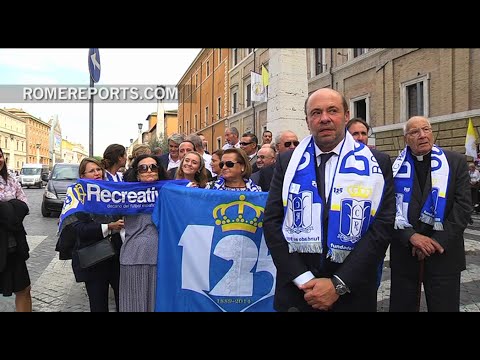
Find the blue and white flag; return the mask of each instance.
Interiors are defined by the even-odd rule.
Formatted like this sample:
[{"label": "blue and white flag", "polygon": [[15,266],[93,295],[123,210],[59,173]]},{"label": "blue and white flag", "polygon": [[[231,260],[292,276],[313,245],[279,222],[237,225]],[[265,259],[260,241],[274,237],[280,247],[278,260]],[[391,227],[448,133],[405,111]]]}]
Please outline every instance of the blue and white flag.
[{"label": "blue and white flag", "polygon": [[165,312],[220,312],[268,312],[273,311],[273,298],[275,287],[276,269],[265,242],[263,231],[264,208],[268,194],[260,192],[235,192],[182,187],[167,183],[159,193],[159,198],[151,218],[159,230],[158,265],[156,304],[155,310]]},{"label": "blue and white flag", "polygon": [[92,180],[78,179],[77,183],[72,185],[67,188],[66,196],[60,217],[59,228],[59,234],[63,227],[76,220],[72,215],[78,212],[83,212],[98,215],[133,215],[141,213],[152,213],[158,197],[159,189],[168,182],[185,185],[189,182],[185,180],[174,180],[151,182],[115,182]]}]

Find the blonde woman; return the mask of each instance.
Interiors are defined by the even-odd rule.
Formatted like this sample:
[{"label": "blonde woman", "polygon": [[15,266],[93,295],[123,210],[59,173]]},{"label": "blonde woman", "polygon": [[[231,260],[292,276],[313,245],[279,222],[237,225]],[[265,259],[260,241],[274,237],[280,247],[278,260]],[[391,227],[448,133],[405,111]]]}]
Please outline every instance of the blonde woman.
[{"label": "blonde woman", "polygon": [[199,153],[195,151],[191,151],[186,154],[182,159],[179,167],[176,174],[176,179],[186,179],[191,182],[186,186],[190,187],[194,187],[205,188],[207,184],[208,177],[207,172],[205,166],[205,162],[203,158]]}]

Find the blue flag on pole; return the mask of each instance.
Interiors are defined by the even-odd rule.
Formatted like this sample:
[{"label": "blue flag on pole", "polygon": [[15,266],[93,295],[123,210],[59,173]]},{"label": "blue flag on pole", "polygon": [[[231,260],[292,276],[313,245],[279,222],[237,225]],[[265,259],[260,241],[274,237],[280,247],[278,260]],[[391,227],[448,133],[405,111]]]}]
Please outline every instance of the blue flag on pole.
[{"label": "blue flag on pole", "polygon": [[235,192],[182,187],[172,184],[167,184],[160,189],[158,201],[152,215],[152,219],[159,230],[158,266],[156,304],[155,311],[176,312],[194,311],[199,312],[216,312],[273,311],[273,296],[275,288],[276,269],[265,242],[263,231],[264,208],[268,194],[260,192]]}]

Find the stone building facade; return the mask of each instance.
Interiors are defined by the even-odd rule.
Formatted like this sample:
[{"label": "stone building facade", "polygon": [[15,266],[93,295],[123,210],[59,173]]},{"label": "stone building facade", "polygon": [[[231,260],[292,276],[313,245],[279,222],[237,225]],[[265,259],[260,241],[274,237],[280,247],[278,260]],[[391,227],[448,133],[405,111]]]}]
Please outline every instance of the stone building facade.
[{"label": "stone building facade", "polygon": [[[414,115],[426,115],[432,122],[436,143],[444,148],[463,153],[468,120],[472,119],[475,128],[480,127],[480,49],[461,48],[306,48],[293,49],[241,48],[226,49],[203,49],[179,83],[179,94],[189,84],[193,84],[190,94],[185,90],[179,101],[179,133],[207,132],[214,143],[213,150],[223,146],[223,129],[228,126],[236,126],[240,133],[251,131],[260,136],[262,131],[267,128],[276,135],[279,131],[289,129],[295,131],[301,139],[308,134],[303,109],[306,96],[317,89],[326,87],[335,89],[344,94],[350,105],[351,117],[362,117],[373,127],[373,133],[368,143],[394,157],[404,148],[403,127],[407,119]],[[205,105],[212,106],[216,95],[212,96],[212,88],[205,76],[208,59],[212,59],[220,51],[225,55],[220,77],[216,76],[214,93],[222,92],[222,111],[220,117],[202,122]],[[262,64],[268,68],[270,79],[268,91],[268,101],[259,103],[249,101],[250,71],[260,72]],[[197,74],[202,74],[200,87]],[[192,122],[196,113],[198,122]],[[215,69],[220,65],[216,62]]]}]

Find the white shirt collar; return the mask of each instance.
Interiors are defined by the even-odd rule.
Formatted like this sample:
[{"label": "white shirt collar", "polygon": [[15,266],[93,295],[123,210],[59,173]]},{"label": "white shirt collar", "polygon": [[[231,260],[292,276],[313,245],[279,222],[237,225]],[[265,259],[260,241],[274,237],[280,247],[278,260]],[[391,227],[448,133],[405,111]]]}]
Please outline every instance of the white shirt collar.
[{"label": "white shirt collar", "polygon": [[[337,156],[339,156],[341,148],[345,139],[344,139],[331,151],[328,153],[332,152]],[[326,153],[320,150],[320,149],[314,141],[315,149],[315,154],[317,161],[317,166],[319,163],[319,157],[320,155]]]}]

